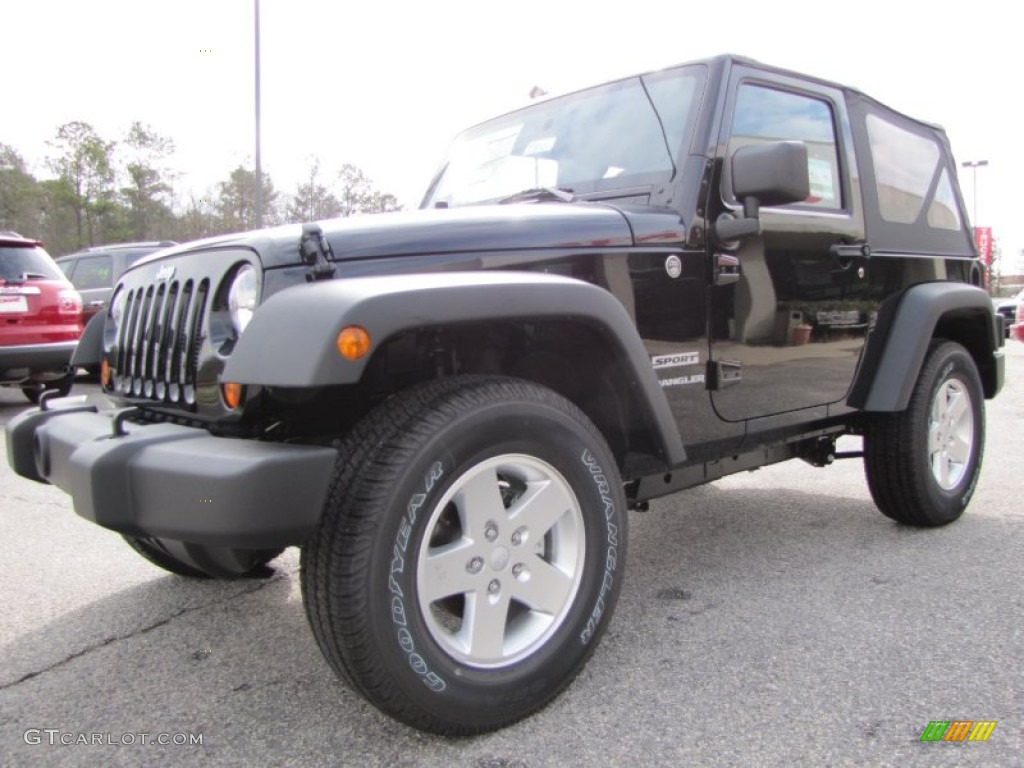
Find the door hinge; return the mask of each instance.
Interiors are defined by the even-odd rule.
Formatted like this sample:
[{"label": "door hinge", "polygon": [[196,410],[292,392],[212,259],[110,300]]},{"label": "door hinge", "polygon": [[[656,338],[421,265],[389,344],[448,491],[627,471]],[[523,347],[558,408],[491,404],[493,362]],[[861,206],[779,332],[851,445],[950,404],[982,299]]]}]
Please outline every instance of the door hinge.
[{"label": "door hinge", "polygon": [[720,390],[738,383],[742,382],[742,362],[733,360],[708,361],[708,371],[707,375],[708,389],[713,390]]}]

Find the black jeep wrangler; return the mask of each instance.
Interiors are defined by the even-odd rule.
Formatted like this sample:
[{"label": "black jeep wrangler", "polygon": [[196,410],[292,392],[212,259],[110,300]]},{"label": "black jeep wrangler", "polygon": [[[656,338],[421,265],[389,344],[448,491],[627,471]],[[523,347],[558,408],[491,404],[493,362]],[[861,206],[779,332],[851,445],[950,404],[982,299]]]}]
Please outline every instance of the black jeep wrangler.
[{"label": "black jeep wrangler", "polygon": [[983,401],[1000,392],[1003,332],[985,293],[947,139],[940,129],[899,114],[852,89],[733,57],[722,57],[625,79],[539,103],[471,128],[456,139],[418,211],[278,228],[183,245],[150,256],[122,276],[109,308],[88,326],[74,362],[101,366],[104,398],[47,400],[7,426],[8,460],[23,477],[55,484],[72,495],[77,513],[123,535],[138,553],[171,572],[196,577],[235,577],[258,572],[286,546],[302,546],[301,583],[310,625],[329,664],[382,710],[420,729],[464,735],[503,726],[543,706],[575,677],[608,625],[624,571],[628,507],[727,475],[794,458],[828,466],[840,435],[861,435],[868,485],[880,511],[903,524],[939,527],[960,517],[978,482],[985,434]]}]

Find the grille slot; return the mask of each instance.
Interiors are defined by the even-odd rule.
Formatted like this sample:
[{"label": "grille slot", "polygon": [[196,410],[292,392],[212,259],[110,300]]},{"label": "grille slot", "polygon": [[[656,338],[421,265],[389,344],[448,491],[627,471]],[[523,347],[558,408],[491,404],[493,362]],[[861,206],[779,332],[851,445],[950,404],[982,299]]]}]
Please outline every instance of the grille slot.
[{"label": "grille slot", "polygon": [[210,280],[204,279],[197,282],[190,278],[184,281],[162,282],[156,285],[146,285],[130,290],[126,300],[122,324],[118,334],[116,391],[125,397],[137,397],[190,406],[194,405],[198,368],[203,338],[203,321],[210,290]]}]

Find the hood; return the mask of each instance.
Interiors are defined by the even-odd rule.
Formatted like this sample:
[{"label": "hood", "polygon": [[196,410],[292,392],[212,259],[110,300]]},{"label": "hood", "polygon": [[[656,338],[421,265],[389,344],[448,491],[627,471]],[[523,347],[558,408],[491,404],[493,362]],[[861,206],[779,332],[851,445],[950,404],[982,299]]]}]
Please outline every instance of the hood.
[{"label": "hood", "polygon": [[[338,261],[436,254],[557,249],[610,248],[682,243],[686,233],[677,211],[642,206],[616,207],[607,203],[579,202],[494,205],[375,214],[319,222]],[[248,247],[257,251],[265,269],[301,263],[298,252],[302,225],[288,225],[254,232],[212,238],[161,251],[145,259],[146,263],[189,251],[217,247]]]},{"label": "hood", "polygon": [[322,226],[337,259],[342,260],[481,251],[497,251],[628,246],[633,243],[631,229],[620,213],[611,207],[591,204],[533,203],[422,210],[369,216],[324,222]]}]

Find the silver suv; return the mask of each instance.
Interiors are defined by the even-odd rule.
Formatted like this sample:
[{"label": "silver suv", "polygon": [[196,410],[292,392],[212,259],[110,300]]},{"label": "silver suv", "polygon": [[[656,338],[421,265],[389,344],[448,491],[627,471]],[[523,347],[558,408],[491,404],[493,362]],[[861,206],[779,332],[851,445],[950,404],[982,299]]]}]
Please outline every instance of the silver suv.
[{"label": "silver suv", "polygon": [[96,246],[56,259],[57,264],[82,296],[84,304],[83,319],[84,325],[109,302],[115,282],[126,269],[142,258],[162,248],[176,245],[175,241],[150,241]]}]

